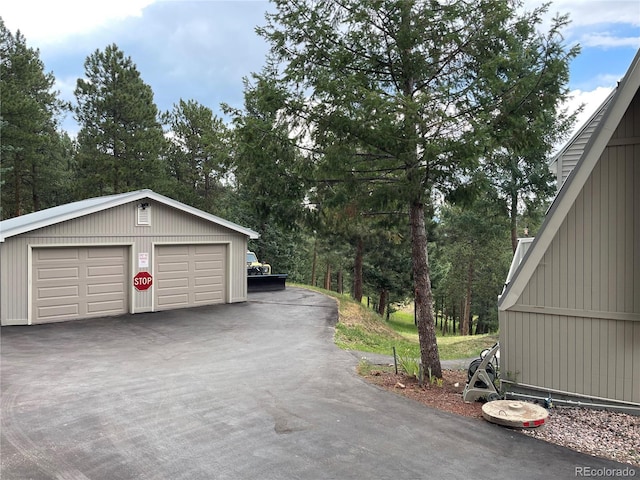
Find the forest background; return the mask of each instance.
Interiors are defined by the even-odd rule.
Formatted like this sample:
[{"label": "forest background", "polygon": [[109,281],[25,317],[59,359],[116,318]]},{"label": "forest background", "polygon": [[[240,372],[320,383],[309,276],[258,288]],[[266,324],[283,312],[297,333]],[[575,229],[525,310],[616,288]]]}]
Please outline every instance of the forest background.
[{"label": "forest background", "polygon": [[[569,18],[560,15],[544,28],[541,23],[548,6],[521,13],[511,1],[437,2],[375,0],[371,2],[347,1],[273,1],[276,8],[257,31],[272,46],[263,69],[244,79],[244,108],[220,104],[216,110],[191,99],[177,99],[171,111],[158,111],[151,87],[145,83],[133,60],[113,43],[89,55],[84,63],[85,75],[77,80],[74,102],[63,102],[54,88],[55,79],[20,31],[10,32],[0,20],[1,93],[0,194],[2,220],[86,198],[147,188],[260,232],[250,247],[278,273],[287,273],[292,281],[348,293],[361,302],[364,296],[382,316],[408,301],[415,305],[423,360],[439,377],[439,362],[433,351],[436,325],[446,334],[494,333],[498,327],[496,305],[519,237],[535,235],[555,191],[555,180],[548,167],[551,153],[572,128],[576,115],[559,108],[566,101],[569,65],[580,49],[564,45],[562,34]],[[71,112],[81,128],[74,139],[59,127],[62,113]]]}]

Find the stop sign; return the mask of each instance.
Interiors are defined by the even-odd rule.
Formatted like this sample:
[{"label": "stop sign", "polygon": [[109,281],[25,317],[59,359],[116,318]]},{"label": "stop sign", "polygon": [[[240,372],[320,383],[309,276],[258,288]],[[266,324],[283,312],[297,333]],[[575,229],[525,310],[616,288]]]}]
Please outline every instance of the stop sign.
[{"label": "stop sign", "polygon": [[141,271],[136,274],[133,278],[133,284],[136,289],[141,291],[146,290],[152,285],[152,276],[149,272]]}]

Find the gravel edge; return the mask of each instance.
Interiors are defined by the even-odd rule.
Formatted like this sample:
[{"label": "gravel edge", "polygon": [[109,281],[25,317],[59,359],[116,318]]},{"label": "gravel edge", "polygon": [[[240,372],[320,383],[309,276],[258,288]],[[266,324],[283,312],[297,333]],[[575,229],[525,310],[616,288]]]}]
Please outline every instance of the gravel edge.
[{"label": "gravel edge", "polygon": [[[569,407],[554,407],[549,409],[549,418],[544,426],[534,429],[523,429],[522,433],[545,441],[566,447],[587,454],[607,458],[625,464],[640,467],[640,416],[608,411]],[[640,470],[636,473],[640,476]]]}]

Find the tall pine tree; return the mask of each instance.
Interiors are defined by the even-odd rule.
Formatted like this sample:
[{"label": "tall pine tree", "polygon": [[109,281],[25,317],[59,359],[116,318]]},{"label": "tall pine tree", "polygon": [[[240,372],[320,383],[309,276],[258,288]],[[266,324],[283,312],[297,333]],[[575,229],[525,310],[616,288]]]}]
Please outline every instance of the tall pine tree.
[{"label": "tall pine tree", "polygon": [[[407,0],[378,0],[371,2],[356,0],[275,0],[277,11],[267,15],[267,26],[258,30],[271,44],[272,62],[279,65],[282,79],[301,101],[291,104],[291,115],[297,115],[310,125],[310,132],[319,147],[325,147],[328,140],[360,145],[367,155],[335,167],[336,175],[357,177],[366,182],[374,182],[387,191],[392,184],[397,199],[407,204],[416,310],[422,362],[437,378],[442,375],[435,335],[433,305],[427,249],[426,213],[433,211],[433,194],[436,189],[446,191],[464,180],[466,174],[475,167],[486,146],[487,125],[492,121],[495,102],[511,88],[498,95],[491,87],[500,73],[482,67],[506,55],[513,38],[523,25],[539,23],[541,9],[519,18],[511,0],[454,0],[446,2]],[[540,44],[543,58],[550,59],[563,54],[559,35],[551,34],[547,44]],[[513,87],[523,79],[512,78],[509,86]],[[530,98],[537,98],[545,92],[538,89]],[[538,75],[536,70],[526,75]]]},{"label": "tall pine tree", "polygon": [[560,31],[568,23],[568,16],[557,17],[546,35],[535,32],[541,17],[537,16],[532,22],[519,22],[512,35],[504,39],[506,56],[498,56],[480,66],[482,75],[489,80],[496,99],[486,138],[494,140],[494,147],[488,149],[482,162],[482,169],[506,205],[510,221],[512,251],[516,251],[518,234],[517,220],[524,206],[529,211],[540,210],[555,192],[555,178],[548,166],[548,160],[554,147],[563,140],[575,122],[576,113],[570,114],[558,107],[568,99],[569,62],[580,52],[577,45],[565,51],[564,46],[557,39],[561,38]]},{"label": "tall pine tree", "polygon": [[232,150],[229,130],[222,120],[214,115],[211,109],[191,100],[187,101],[181,100],[173,106],[173,110],[164,114],[163,119],[169,130],[170,138],[167,160],[170,175],[174,183],[175,197],[184,202],[214,213],[220,213],[216,208],[216,199],[223,188],[223,182],[230,167]]},{"label": "tall pine tree", "polygon": [[75,108],[76,118],[81,127],[77,139],[78,145],[77,160],[78,188],[77,197],[84,198],[96,194],[110,194],[145,188],[162,188],[166,183],[166,170],[163,165],[162,155],[166,145],[151,87],[145,83],[132,60],[113,44],[106,47],[104,51],[97,50],[87,58],[84,65],[86,78],[78,79],[75,94],[77,104]]},{"label": "tall pine tree", "polygon": [[0,18],[0,131],[1,137],[0,170],[2,218],[10,218],[65,202],[65,180],[68,176],[68,158],[63,147],[65,140],[57,129],[57,120],[63,106],[53,88],[55,80],[52,73],[46,73],[38,51],[27,46],[25,37],[18,31],[15,35],[6,28],[4,22]]},{"label": "tall pine tree", "polygon": [[283,113],[286,101],[286,91],[282,90],[273,78],[272,72],[267,69],[263,74],[253,76],[254,84],[245,78],[244,110],[236,110],[224,105],[225,111],[233,117],[235,150],[232,171],[239,199],[243,202],[246,218],[241,222],[254,228],[262,237],[255,242],[256,252],[260,259],[273,258],[282,230],[291,231],[297,229],[297,223],[304,215],[303,203],[305,199],[305,163],[291,139],[291,126],[288,118]]}]

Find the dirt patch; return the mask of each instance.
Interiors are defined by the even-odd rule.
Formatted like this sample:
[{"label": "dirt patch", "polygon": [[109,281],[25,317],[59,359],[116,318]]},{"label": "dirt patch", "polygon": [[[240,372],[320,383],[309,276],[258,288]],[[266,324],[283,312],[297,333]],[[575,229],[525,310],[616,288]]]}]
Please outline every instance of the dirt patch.
[{"label": "dirt patch", "polygon": [[405,396],[429,406],[442,410],[469,417],[482,419],[481,402],[465,403],[462,399],[462,394],[467,378],[467,371],[453,370],[443,370],[442,383],[434,380],[431,384],[427,378],[421,387],[416,377],[409,377],[405,375],[374,368],[363,376],[366,380],[383,388]]}]

